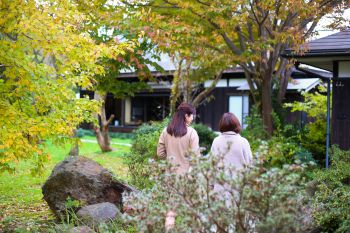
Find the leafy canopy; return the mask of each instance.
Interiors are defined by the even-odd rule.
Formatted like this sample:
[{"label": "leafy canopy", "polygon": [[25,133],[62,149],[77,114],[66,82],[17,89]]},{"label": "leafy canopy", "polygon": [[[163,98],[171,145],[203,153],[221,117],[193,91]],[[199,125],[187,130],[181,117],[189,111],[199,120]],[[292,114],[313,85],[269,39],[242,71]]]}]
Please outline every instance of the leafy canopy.
[{"label": "leafy canopy", "polygon": [[43,169],[43,162],[50,157],[43,151],[47,138],[58,144],[62,144],[69,139],[77,125],[83,121],[91,118],[91,113],[98,110],[98,103],[84,98],[80,99],[76,98],[75,90],[79,87],[88,87],[94,84],[92,77],[97,74],[103,76],[104,68],[97,62],[102,58],[115,58],[120,54],[126,53],[133,44],[117,43],[107,45],[95,43],[84,26],[94,24],[88,16],[89,10],[95,9],[95,4],[103,4],[105,1],[99,1],[89,4],[82,10],[81,6],[73,1],[66,0],[38,1],[5,0],[0,3],[0,123],[0,171],[14,170],[14,162],[24,159],[34,158],[34,170]]}]

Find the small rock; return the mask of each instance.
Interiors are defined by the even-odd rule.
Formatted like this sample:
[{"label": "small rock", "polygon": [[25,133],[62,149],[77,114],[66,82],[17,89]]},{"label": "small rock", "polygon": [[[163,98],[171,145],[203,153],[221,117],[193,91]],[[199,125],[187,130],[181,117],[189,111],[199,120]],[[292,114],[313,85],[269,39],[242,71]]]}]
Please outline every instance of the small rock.
[{"label": "small rock", "polygon": [[71,229],[70,229],[69,233],[95,233],[95,231],[90,228],[86,226],[78,226],[80,227],[75,227]]},{"label": "small rock", "polygon": [[68,232],[68,230],[69,230],[71,226],[67,224],[55,224],[55,225],[54,229],[56,233],[61,233]]},{"label": "small rock", "polygon": [[107,202],[96,204],[85,206],[78,211],[77,214],[78,218],[82,219],[83,222],[90,226],[96,226],[100,223],[104,223],[111,220],[115,219],[120,212],[118,208],[114,204]]}]

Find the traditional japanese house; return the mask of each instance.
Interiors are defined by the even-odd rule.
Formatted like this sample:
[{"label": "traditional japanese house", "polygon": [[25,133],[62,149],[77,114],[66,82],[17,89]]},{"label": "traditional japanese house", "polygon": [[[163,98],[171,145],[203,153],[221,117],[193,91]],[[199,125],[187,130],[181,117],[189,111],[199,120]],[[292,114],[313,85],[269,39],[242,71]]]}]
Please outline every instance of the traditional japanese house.
[{"label": "traditional japanese house", "polygon": [[[109,130],[117,132],[129,132],[136,128],[143,123],[153,121],[158,121],[164,119],[169,113],[169,102],[174,67],[170,64],[163,62],[163,66],[167,68],[165,73],[151,72],[155,78],[153,82],[148,82],[151,89],[136,93],[134,96],[121,99],[115,99],[112,94],[108,94],[106,102],[106,112],[108,118],[113,113],[116,117],[111,123]],[[243,70],[239,68],[226,70],[223,74],[222,78],[217,84],[211,95],[211,100],[197,109],[197,115],[196,122],[204,124],[216,131],[218,130],[218,123],[222,114],[229,111],[235,113],[245,128],[245,117],[247,116],[252,105],[249,94],[249,88],[245,79]],[[301,92],[313,90],[321,82],[316,74],[302,71],[294,70],[292,77],[288,85],[286,97],[286,101],[302,100]],[[305,113],[290,113],[287,117],[289,122],[294,122],[298,121],[302,124],[306,119]],[[118,78],[130,81],[137,81],[137,75],[134,73],[122,73]],[[210,85],[212,81],[207,81],[201,85],[205,87]],[[85,91],[80,94],[88,94]]]},{"label": "traditional japanese house", "polygon": [[284,56],[294,58],[297,60],[296,67],[301,63],[327,71],[331,72],[332,76],[329,78],[324,76],[320,77],[329,82],[329,92],[332,92],[332,100],[331,117],[331,125],[330,129],[331,135],[331,144],[337,144],[342,149],[350,150],[350,104],[346,101],[350,100],[350,29],[348,29],[343,31],[318,39],[309,42],[305,45],[307,50],[303,54],[299,54],[292,50],[287,50]]}]

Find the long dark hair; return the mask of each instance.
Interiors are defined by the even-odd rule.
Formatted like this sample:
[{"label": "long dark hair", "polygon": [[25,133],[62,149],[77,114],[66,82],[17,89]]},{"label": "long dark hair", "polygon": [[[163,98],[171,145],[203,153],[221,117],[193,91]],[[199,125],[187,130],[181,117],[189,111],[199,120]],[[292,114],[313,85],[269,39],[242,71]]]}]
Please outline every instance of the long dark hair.
[{"label": "long dark hair", "polygon": [[167,127],[167,132],[171,135],[177,137],[181,137],[187,134],[186,118],[185,117],[186,113],[188,115],[194,114],[196,113],[195,108],[191,105],[187,103],[181,103],[178,107],[171,121]]}]

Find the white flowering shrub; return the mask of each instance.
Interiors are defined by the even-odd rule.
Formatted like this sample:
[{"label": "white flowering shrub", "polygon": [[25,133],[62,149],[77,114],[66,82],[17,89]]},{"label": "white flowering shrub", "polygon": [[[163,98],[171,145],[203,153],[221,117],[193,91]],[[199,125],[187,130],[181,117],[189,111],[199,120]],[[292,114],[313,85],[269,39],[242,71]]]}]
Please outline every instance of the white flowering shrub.
[{"label": "white flowering shrub", "polygon": [[243,171],[237,171],[233,168],[224,166],[220,157],[209,156],[208,158],[197,158],[191,161],[192,165],[190,172],[178,176],[168,173],[169,165],[155,163],[154,168],[163,171],[162,175],[153,178],[155,184],[152,188],[132,193],[124,197],[125,208],[126,212],[124,221],[133,226],[137,232],[165,232],[165,219],[170,210],[176,213],[175,224],[169,232],[282,232],[304,232],[307,226],[304,221],[303,205],[307,202],[304,186],[304,180],[300,173],[303,169],[303,165],[286,165],[281,168],[265,169],[260,161],[254,166],[250,167]]}]

